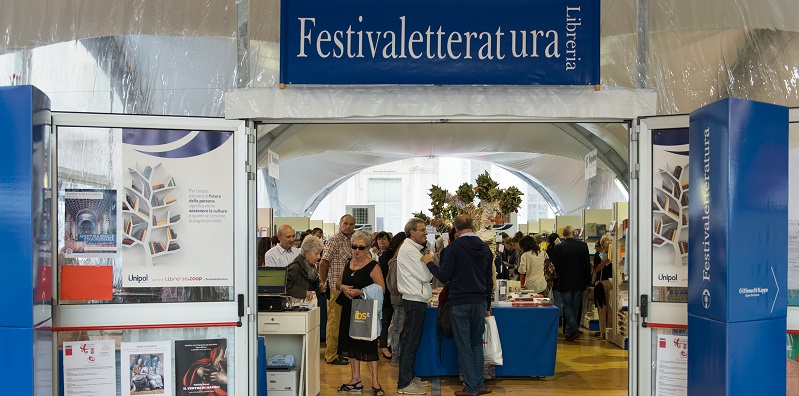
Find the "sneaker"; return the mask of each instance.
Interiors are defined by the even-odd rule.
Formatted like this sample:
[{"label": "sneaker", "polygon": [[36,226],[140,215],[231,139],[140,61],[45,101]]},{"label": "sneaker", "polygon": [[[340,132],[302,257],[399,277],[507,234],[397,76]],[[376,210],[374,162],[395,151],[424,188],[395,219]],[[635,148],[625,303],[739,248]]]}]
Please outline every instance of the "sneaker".
[{"label": "sneaker", "polygon": [[429,382],[427,381],[425,381],[418,377],[414,377],[411,382],[413,384],[420,388],[429,386]]},{"label": "sneaker", "polygon": [[419,395],[423,395],[426,394],[426,391],[421,389],[416,385],[412,382],[407,386],[403,388],[399,389],[398,388],[398,393],[401,394]]},{"label": "sneaker", "polygon": [[341,356],[337,356],[336,358],[331,361],[325,363],[328,363],[326,364],[341,365],[345,365],[349,364],[349,360]]},{"label": "sneaker", "polygon": [[399,361],[397,357],[395,356],[393,356],[390,363],[391,366],[399,366]]}]

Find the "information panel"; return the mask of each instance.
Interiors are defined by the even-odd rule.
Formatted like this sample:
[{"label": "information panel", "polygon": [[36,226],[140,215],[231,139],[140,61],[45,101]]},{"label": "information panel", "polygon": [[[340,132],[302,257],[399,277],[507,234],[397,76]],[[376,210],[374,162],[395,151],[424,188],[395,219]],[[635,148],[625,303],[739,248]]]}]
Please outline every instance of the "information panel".
[{"label": "information panel", "polygon": [[541,0],[503,0],[492,2],[469,0],[454,1],[392,0],[378,2],[361,0],[281,0],[280,63],[280,82],[288,84],[470,84],[537,85],[591,85],[599,83],[599,64],[600,0],[572,0],[564,2]]}]

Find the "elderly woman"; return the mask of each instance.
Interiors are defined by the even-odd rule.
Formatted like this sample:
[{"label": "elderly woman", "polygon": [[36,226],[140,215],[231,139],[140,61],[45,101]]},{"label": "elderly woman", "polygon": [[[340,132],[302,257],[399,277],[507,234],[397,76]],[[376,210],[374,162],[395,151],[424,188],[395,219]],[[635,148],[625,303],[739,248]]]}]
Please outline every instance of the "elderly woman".
[{"label": "elderly woman", "polygon": [[378,373],[378,339],[370,341],[354,339],[349,336],[349,328],[352,305],[352,299],[366,296],[365,289],[374,285],[381,287],[380,296],[385,288],[384,278],[378,262],[370,258],[369,249],[372,244],[372,238],[368,233],[361,231],[356,231],[351,238],[352,258],[345,267],[336,288],[342,290],[335,302],[342,306],[339,334],[338,354],[348,358],[351,370],[351,379],[338,388],[338,392],[361,392],[364,387],[361,381],[360,368],[360,361],[366,361],[371,374],[371,383],[373,396],[384,396],[385,392],[379,382]]},{"label": "elderly woman", "polygon": [[318,286],[318,281],[319,277],[317,263],[321,255],[323,244],[319,238],[309,235],[303,241],[300,247],[300,254],[287,266],[286,283],[286,293],[295,299],[295,303],[309,303],[313,301],[315,296],[314,293]]}]

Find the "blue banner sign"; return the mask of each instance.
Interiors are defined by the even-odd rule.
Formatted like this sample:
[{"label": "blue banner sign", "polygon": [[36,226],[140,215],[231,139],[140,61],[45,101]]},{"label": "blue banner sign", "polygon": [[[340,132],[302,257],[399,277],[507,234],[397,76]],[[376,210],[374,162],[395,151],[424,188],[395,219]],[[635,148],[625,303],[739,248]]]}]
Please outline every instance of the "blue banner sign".
[{"label": "blue banner sign", "polygon": [[503,0],[491,2],[468,0],[439,0],[435,1],[403,0],[374,1],[352,0],[281,0],[280,63],[280,82],[286,84],[420,84],[453,85],[590,85],[599,84],[600,0]]}]

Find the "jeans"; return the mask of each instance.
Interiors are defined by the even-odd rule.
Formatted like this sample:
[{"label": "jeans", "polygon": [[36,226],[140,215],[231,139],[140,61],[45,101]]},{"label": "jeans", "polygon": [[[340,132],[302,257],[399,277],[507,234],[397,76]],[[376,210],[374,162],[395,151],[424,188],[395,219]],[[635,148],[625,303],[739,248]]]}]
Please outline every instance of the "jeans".
[{"label": "jeans", "polygon": [[452,305],[450,313],[454,338],[458,354],[458,362],[463,374],[465,385],[465,391],[476,395],[479,390],[484,387],[483,370],[484,363],[483,336],[485,328],[486,303],[476,304]]},{"label": "jeans", "polygon": [[397,387],[400,389],[407,387],[415,376],[414,371],[414,364],[417,350],[419,346],[422,334],[425,311],[428,304],[421,302],[403,300],[403,305],[405,316],[404,324],[401,332],[400,343],[399,372]]},{"label": "jeans", "polygon": [[560,291],[563,304],[563,309],[565,320],[565,335],[569,336],[579,331],[579,315],[581,311],[582,299],[582,290],[575,291]]},{"label": "jeans", "polygon": [[393,306],[394,310],[392,321],[393,325],[391,329],[390,339],[389,343],[392,349],[392,357],[396,357],[398,361],[401,354],[401,341],[400,339],[404,324],[405,318],[405,313],[403,304]]}]

